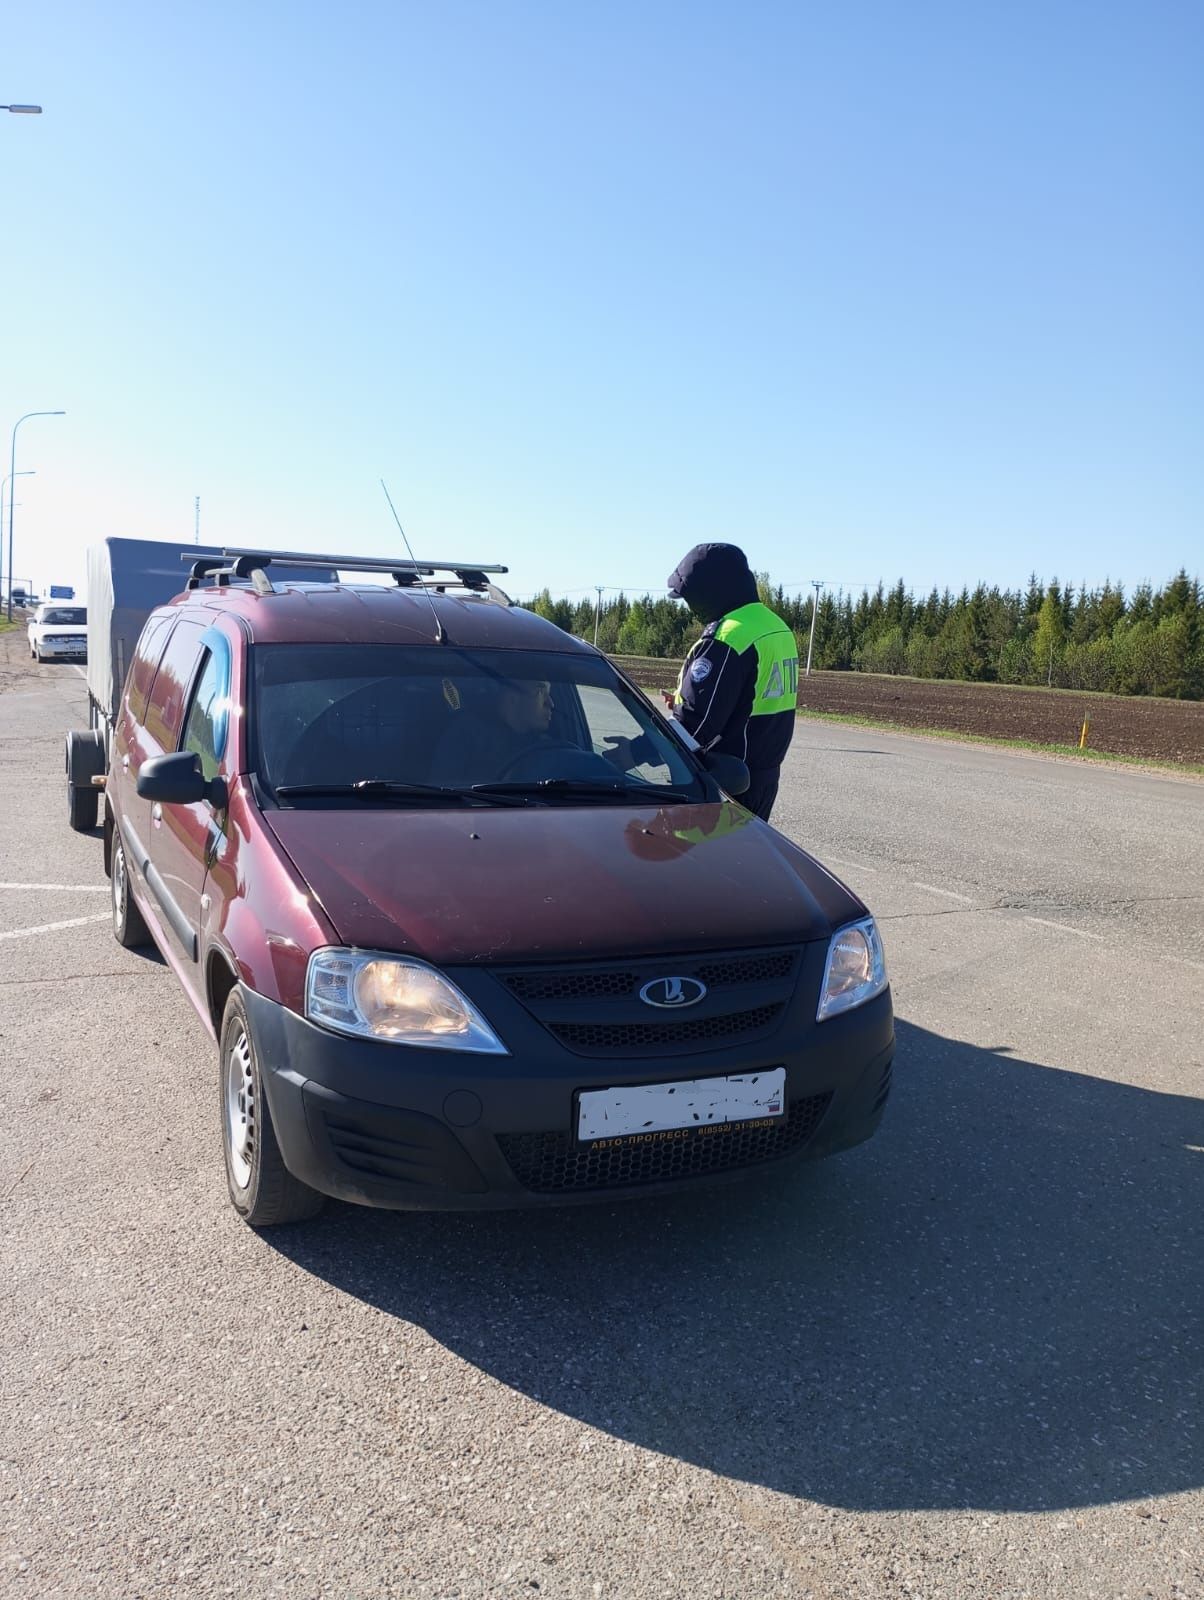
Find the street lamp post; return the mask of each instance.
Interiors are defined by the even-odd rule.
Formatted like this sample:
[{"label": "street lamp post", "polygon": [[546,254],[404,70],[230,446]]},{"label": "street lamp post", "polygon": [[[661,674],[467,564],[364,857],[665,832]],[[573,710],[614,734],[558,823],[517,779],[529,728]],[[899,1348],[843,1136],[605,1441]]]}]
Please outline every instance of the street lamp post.
[{"label": "street lamp post", "polygon": [[[9,584],[7,602],[7,618],[11,623],[12,617],[13,530],[13,504],[16,494],[9,494],[8,556]],[[30,412],[18,418],[12,429],[10,460],[10,479],[16,477],[15,458],[17,431],[24,421],[39,416],[57,416],[66,414],[64,410]]]},{"label": "street lamp post", "polygon": [[0,110],[6,111],[16,114],[42,114],[42,106],[23,104],[9,104],[0,106]]},{"label": "street lamp post", "polygon": [[[12,481],[14,474],[9,474],[0,483],[0,553],[2,553],[2,542],[4,498],[5,490]],[[29,469],[15,474],[15,476],[36,475],[36,469]],[[4,593],[3,583],[0,579],[0,600]],[[12,577],[10,572],[9,579],[10,590],[12,585]]]}]

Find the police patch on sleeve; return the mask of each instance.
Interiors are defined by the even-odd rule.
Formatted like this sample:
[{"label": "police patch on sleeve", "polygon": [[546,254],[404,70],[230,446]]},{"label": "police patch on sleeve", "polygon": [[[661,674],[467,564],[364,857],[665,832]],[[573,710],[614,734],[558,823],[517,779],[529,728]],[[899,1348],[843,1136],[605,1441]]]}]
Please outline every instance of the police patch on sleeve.
[{"label": "police patch on sleeve", "polygon": [[690,669],[691,680],[695,683],[702,683],[711,673],[713,664],[709,659],[704,657],[695,661]]}]

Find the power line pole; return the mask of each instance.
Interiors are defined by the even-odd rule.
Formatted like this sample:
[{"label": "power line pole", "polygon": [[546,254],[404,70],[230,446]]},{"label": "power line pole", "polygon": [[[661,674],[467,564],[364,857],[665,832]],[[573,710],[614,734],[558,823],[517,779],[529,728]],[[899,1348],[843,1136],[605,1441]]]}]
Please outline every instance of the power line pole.
[{"label": "power line pole", "polygon": [[811,670],[812,655],[819,596],[825,580],[811,580],[811,584],[815,592],[813,602],[805,675],[809,677]]},{"label": "power line pole", "polygon": [[594,643],[594,647],[597,648],[598,644],[601,600],[603,591],[603,586],[595,586],[597,595],[595,613]]},{"label": "power line pole", "polygon": [[194,506],[194,544],[199,545],[200,505],[200,498],[199,495],[195,497]]}]

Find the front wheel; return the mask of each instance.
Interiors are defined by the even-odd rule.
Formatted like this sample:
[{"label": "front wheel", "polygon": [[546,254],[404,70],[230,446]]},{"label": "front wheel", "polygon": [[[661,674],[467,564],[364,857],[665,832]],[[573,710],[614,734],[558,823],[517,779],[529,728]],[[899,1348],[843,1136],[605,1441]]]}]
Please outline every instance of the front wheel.
[{"label": "front wheel", "polygon": [[114,824],[111,849],[111,893],[114,936],[122,947],[132,949],[142,947],[150,943],[150,935],[144,920],[130,892],[127,862],[119,829]]},{"label": "front wheel", "polygon": [[230,1199],[236,1211],[253,1227],[266,1227],[310,1219],[323,1208],[325,1197],[295,1177],[286,1167],[277,1144],[246,1008],[236,988],[227,1002],[221,1030],[219,1053],[219,1086],[224,1154]]}]

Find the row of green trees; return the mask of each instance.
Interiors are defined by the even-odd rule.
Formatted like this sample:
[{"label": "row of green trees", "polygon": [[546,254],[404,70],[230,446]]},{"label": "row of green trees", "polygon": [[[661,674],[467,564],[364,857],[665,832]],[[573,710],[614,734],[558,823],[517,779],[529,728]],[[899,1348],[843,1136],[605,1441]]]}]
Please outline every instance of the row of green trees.
[{"label": "row of green trees", "polygon": [[[1195,699],[1204,698],[1204,592],[1199,581],[1182,570],[1163,588],[1142,584],[1130,593],[1106,581],[1100,589],[1044,584],[1034,574],[1026,589],[1012,591],[981,585],[956,595],[947,590],[917,599],[900,580],[889,591],[882,585],[855,598],[842,591],[822,593],[815,617],[813,665],[820,668],[975,681],[1027,684]],[[571,634],[593,641],[609,653],[669,658],[683,656],[701,631],[684,606],[666,597],[620,595],[603,601],[554,599],[546,589],[531,602],[532,608]],[[759,581],[762,599],[794,628],[805,658],[812,620],[813,596],[788,595],[763,575]]]}]

